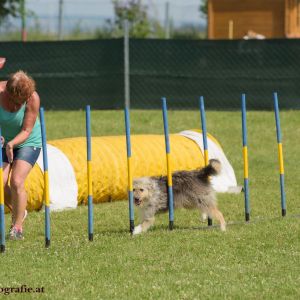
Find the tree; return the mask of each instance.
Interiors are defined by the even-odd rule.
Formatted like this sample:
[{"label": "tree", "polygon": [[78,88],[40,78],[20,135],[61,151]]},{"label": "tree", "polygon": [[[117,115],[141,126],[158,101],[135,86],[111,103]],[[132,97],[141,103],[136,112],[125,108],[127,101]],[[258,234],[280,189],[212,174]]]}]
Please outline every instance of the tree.
[{"label": "tree", "polygon": [[22,0],[0,0],[0,24],[9,16],[18,17],[20,14],[20,5]]},{"label": "tree", "polygon": [[131,37],[140,38],[144,38],[148,37],[152,34],[153,30],[157,25],[154,21],[150,21],[147,12],[147,6],[143,5],[141,0],[112,0],[114,6],[115,18],[114,22],[110,21],[110,25],[115,36],[123,35],[124,25],[124,21],[128,20],[130,28],[129,33]]},{"label": "tree", "polygon": [[208,9],[208,0],[201,0],[201,3],[199,9],[202,14],[206,17],[207,17]]}]

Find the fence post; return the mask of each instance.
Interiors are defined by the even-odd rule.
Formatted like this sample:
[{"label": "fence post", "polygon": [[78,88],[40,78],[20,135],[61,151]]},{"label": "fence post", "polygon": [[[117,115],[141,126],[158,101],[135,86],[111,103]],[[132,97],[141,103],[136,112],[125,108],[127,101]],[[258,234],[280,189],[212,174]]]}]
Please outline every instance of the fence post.
[{"label": "fence post", "polygon": [[58,39],[61,40],[62,40],[63,33],[62,31],[63,15],[63,0],[59,0],[59,5],[58,22]]},{"label": "fence post", "polygon": [[168,0],[165,4],[165,39],[170,39],[170,19],[169,10],[170,12],[169,8],[170,6]]},{"label": "fence post", "polygon": [[26,7],[25,0],[21,0],[20,6],[21,22],[21,38],[22,42],[26,42],[27,40],[26,22]]}]

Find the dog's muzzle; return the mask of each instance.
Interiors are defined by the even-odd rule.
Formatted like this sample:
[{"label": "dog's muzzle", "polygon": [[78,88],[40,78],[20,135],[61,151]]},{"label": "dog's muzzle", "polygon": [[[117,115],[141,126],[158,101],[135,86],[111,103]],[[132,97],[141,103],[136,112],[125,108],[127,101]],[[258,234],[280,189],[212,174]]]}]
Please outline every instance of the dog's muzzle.
[{"label": "dog's muzzle", "polygon": [[134,198],[135,205],[139,206],[141,203],[142,202],[141,199],[138,198]]}]

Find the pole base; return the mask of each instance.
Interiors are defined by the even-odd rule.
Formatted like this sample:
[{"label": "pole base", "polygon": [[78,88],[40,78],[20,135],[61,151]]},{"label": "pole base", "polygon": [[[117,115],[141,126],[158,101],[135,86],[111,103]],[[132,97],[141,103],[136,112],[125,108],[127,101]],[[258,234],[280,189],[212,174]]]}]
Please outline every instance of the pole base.
[{"label": "pole base", "polygon": [[250,213],[245,213],[245,218],[246,222],[249,222],[250,220]]},{"label": "pole base", "polygon": [[47,239],[46,237],[45,242],[45,247],[48,248],[50,247],[50,239]]},{"label": "pole base", "polygon": [[212,219],[210,218],[208,218],[208,226],[212,226],[213,224]]},{"label": "pole base", "polygon": [[286,216],[286,209],[282,209],[282,217]]},{"label": "pole base", "polygon": [[3,253],[5,252],[5,245],[0,245],[0,252]]},{"label": "pole base", "polygon": [[89,233],[88,237],[89,239],[89,241],[93,241],[93,233]]},{"label": "pole base", "polygon": [[133,234],[134,228],[134,220],[130,220],[130,233]]},{"label": "pole base", "polygon": [[173,230],[174,228],[174,221],[169,221],[169,230]]}]

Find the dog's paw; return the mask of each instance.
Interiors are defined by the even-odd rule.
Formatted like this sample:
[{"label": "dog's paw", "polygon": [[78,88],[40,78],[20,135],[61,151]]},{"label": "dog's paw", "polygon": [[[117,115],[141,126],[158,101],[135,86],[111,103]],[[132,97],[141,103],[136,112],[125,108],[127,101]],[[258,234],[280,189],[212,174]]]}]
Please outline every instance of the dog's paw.
[{"label": "dog's paw", "polygon": [[202,213],[201,216],[201,222],[205,222],[207,220],[208,216],[206,213]]},{"label": "dog's paw", "polygon": [[142,232],[142,227],[143,226],[139,225],[135,227],[133,231],[133,235],[141,234]]},{"label": "dog's paw", "polygon": [[225,232],[226,230],[226,224],[221,224],[220,227],[221,231]]}]

